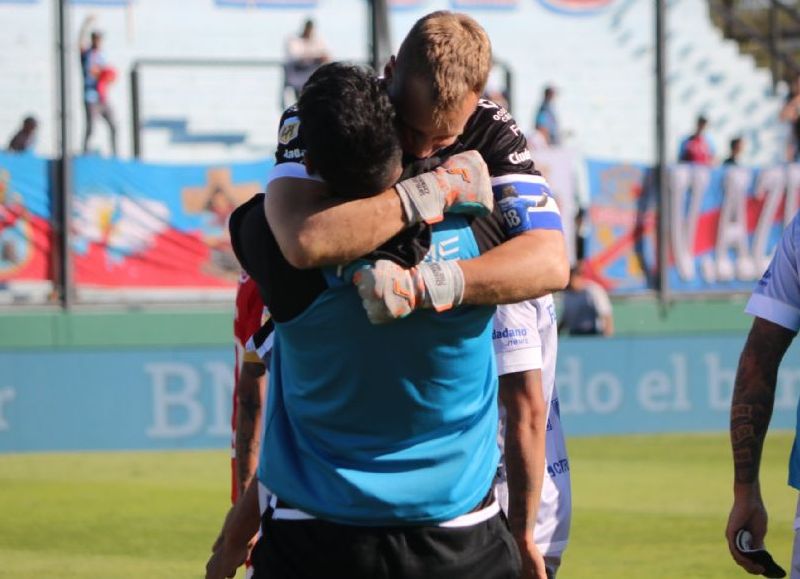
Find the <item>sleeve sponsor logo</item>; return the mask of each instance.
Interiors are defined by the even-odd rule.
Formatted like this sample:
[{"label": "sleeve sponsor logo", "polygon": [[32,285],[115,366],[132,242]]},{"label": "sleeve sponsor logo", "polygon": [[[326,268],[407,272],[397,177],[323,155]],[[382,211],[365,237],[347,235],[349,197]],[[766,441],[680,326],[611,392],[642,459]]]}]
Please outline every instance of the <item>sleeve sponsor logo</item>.
[{"label": "sleeve sponsor logo", "polygon": [[296,138],[298,135],[300,122],[298,118],[294,117],[287,120],[279,130],[279,136],[278,140],[281,145],[286,145]]},{"label": "sleeve sponsor logo", "polygon": [[492,339],[496,341],[502,341],[506,347],[519,346],[525,346],[529,344],[526,328],[504,328],[501,330],[495,328],[492,332]]}]

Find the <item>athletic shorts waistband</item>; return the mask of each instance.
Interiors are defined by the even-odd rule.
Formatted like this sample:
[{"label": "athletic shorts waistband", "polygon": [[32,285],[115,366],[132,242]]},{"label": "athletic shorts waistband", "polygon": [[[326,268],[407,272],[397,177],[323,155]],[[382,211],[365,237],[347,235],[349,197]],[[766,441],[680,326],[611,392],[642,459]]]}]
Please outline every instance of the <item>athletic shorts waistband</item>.
[{"label": "athletic shorts waistband", "polygon": [[[271,511],[270,519],[292,521],[315,520],[317,517],[288,505],[279,499],[275,494],[270,492],[263,484],[259,482],[259,491],[262,515],[268,510]],[[490,519],[500,512],[499,504],[492,494],[490,498],[488,494],[486,499],[482,500],[476,508],[469,512],[449,520],[429,526],[435,526],[447,528],[457,528],[474,526]]]}]

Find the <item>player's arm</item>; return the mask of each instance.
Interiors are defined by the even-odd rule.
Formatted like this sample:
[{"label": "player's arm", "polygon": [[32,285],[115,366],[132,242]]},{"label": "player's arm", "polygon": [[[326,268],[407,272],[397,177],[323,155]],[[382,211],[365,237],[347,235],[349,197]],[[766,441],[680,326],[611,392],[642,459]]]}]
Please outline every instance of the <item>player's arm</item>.
[{"label": "player's arm", "polygon": [[78,41],[79,39],[79,48],[82,53],[89,49],[90,45],[90,28],[96,18],[92,15],[88,15],[83,21],[79,30]]},{"label": "player's arm", "polygon": [[794,336],[794,332],[772,322],[756,317],[739,361],[734,387],[730,423],[730,434],[734,465],[734,503],[729,517],[726,533],[731,553],[736,562],[751,573],[762,573],[763,569],[740,554],[734,545],[736,533],[744,527],[753,535],[752,543],[756,548],[764,545],[768,518],[761,494],[759,472],[763,446],[773,409],[779,365]]},{"label": "player's arm", "polygon": [[740,554],[735,545],[735,535],[741,529],[745,529],[752,534],[751,546],[755,548],[763,547],[767,526],[767,513],[761,496],[759,476],[762,448],[772,413],[779,365],[800,325],[800,286],[798,282],[798,259],[796,241],[800,232],[800,223],[796,217],[784,232],[772,261],[747,304],[746,311],[755,317],[740,358],[735,380],[731,410],[730,431],[734,465],[734,500],[726,529],[730,552],[737,563],[752,573],[761,573],[763,569]]},{"label": "player's arm", "polygon": [[393,187],[368,198],[345,200],[332,196],[323,182],[305,173],[305,167],[296,163],[282,163],[273,170],[267,188],[265,203],[266,217],[283,254],[292,266],[302,269],[347,263],[371,252],[408,226],[424,222],[431,224],[441,221],[446,211],[486,215],[494,208],[488,168],[478,152],[468,151],[449,158],[439,168],[402,181]]},{"label": "player's arm", "polygon": [[373,197],[348,201],[332,197],[325,183],[320,181],[288,177],[270,181],[265,202],[267,219],[284,256],[292,266],[302,269],[346,263],[371,252],[406,227],[400,200],[394,189],[384,191]]},{"label": "player's arm", "polygon": [[[509,304],[539,297],[563,289],[569,280],[569,264],[558,209],[543,178],[536,176],[511,176],[515,185],[529,192],[500,199],[499,204],[512,238],[471,260],[423,262],[410,269],[405,269],[387,260],[378,260],[373,266],[362,269],[353,278],[371,323],[384,323],[406,316],[416,309],[431,308],[441,312],[462,304],[481,305]],[[508,188],[508,178],[496,181],[495,190]]]},{"label": "player's arm", "polygon": [[244,493],[253,479],[257,470],[260,445],[260,436],[266,387],[266,369],[263,361],[251,359],[255,354],[247,352],[240,373],[238,388],[238,404],[236,420],[236,428],[235,445],[238,491],[240,495]]},{"label": "player's arm", "polygon": [[505,460],[507,472],[509,505],[507,510],[510,530],[523,556],[525,576],[545,579],[544,562],[535,544],[534,534],[544,475],[546,420],[547,410],[543,394],[540,369],[507,374],[500,377],[500,398],[506,410]]},{"label": "player's arm", "polygon": [[255,477],[259,461],[264,408],[266,400],[266,385],[273,341],[274,324],[269,317],[246,343],[246,351],[244,355],[244,363],[240,374],[235,445],[236,449],[237,478],[240,496],[244,493]]},{"label": "player's arm", "polygon": [[258,499],[258,485],[250,485],[226,516],[220,536],[214,547],[212,554],[206,565],[206,579],[222,579],[234,576],[237,568],[245,562],[248,553],[250,540],[256,535],[260,522],[260,517]]},{"label": "player's arm", "polygon": [[525,232],[476,258],[459,262],[464,276],[464,288],[463,303],[477,305],[507,304],[540,297],[563,289],[569,280],[569,263],[562,230],[537,229]]},{"label": "player's arm", "polygon": [[[542,382],[542,346],[538,326],[538,310],[530,301],[498,307],[493,319],[494,337],[493,342],[499,377],[499,399],[506,412],[506,424],[503,455],[507,476],[508,504],[504,506],[508,515],[509,525],[523,560],[523,577],[545,579],[544,561],[535,543],[534,530],[541,497],[545,463],[545,445],[547,410]],[[510,329],[522,329],[523,338],[510,340],[502,337]]]}]

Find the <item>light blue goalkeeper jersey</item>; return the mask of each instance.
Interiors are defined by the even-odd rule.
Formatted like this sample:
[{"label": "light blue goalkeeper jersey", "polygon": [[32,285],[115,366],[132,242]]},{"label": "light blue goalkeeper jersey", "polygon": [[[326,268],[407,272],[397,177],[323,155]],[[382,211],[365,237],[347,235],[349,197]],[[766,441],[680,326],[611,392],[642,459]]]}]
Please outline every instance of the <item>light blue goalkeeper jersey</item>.
[{"label": "light blue goalkeeper jersey", "polygon": [[[433,523],[451,519],[474,508],[488,492],[500,457],[496,442],[497,416],[497,379],[491,340],[492,307],[460,307],[442,314],[419,310],[405,318],[382,326],[369,323],[354,285],[329,271],[325,272],[328,286],[307,309],[287,323],[275,323],[275,337],[259,479],[284,502],[318,517],[342,523],[369,526]],[[479,252],[474,234],[464,217],[451,216],[433,229],[433,253],[461,259],[476,257]]]}]

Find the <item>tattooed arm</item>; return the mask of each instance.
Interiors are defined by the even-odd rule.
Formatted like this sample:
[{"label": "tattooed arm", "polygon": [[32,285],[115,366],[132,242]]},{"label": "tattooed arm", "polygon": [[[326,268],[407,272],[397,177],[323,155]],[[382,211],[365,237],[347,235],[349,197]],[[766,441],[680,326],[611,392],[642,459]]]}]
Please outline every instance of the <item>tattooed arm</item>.
[{"label": "tattooed arm", "polygon": [[235,446],[238,490],[239,496],[243,495],[254,477],[258,464],[260,445],[260,436],[265,394],[265,365],[246,361],[242,366],[238,388],[238,402]]},{"label": "tattooed arm", "polygon": [[731,553],[736,562],[751,573],[760,574],[763,569],[739,555],[734,546],[733,542],[738,529],[745,528],[753,534],[753,546],[762,546],[767,530],[767,513],[760,493],[759,470],[763,445],[772,413],[779,365],[796,332],[756,316],[741,355],[735,381],[731,411],[730,432],[734,463],[734,503],[729,517],[726,533]]},{"label": "tattooed arm", "polygon": [[542,374],[539,369],[507,374],[500,377],[500,398],[506,410],[505,459],[508,479],[509,515],[509,527],[518,545],[523,562],[523,578],[546,579],[544,561],[534,541],[534,532],[544,475],[546,423],[547,409],[542,391]]}]

